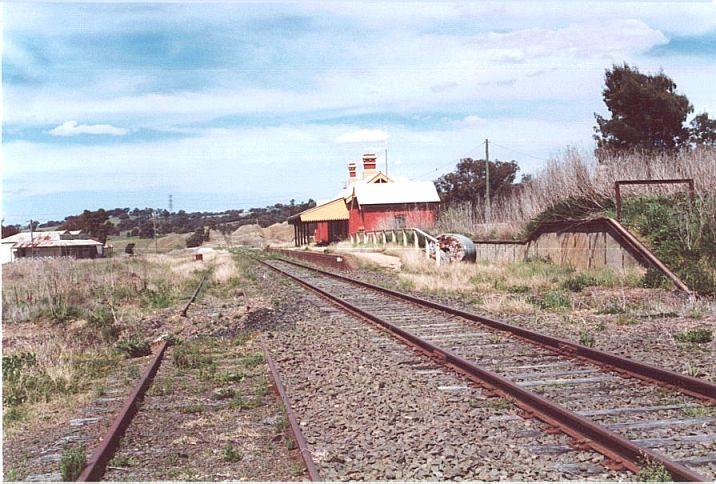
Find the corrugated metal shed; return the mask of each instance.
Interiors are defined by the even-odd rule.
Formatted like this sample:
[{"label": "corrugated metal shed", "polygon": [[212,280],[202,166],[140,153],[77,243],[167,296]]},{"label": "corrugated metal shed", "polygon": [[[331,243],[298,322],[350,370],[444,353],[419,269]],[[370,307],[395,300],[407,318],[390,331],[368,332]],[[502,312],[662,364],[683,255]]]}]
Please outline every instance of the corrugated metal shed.
[{"label": "corrugated metal shed", "polygon": [[2,244],[12,244],[13,248],[48,247],[87,246],[102,246],[102,243],[90,238],[75,238],[73,237],[81,237],[82,231],[38,231],[31,234],[28,232],[22,232],[6,238],[2,239]]}]

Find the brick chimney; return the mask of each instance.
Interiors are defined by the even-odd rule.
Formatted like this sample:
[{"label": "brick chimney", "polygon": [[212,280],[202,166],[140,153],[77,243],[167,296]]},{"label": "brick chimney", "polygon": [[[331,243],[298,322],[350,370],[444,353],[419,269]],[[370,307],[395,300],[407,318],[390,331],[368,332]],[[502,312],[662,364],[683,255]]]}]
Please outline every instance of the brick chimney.
[{"label": "brick chimney", "polygon": [[348,182],[348,186],[350,186],[354,184],[357,180],[357,173],[356,171],[357,167],[355,162],[350,162],[348,165],[348,176],[349,174]]},{"label": "brick chimney", "polygon": [[363,156],[363,179],[365,180],[373,177],[377,172],[376,166],[377,164],[376,159],[376,155],[372,153],[365,153]]}]

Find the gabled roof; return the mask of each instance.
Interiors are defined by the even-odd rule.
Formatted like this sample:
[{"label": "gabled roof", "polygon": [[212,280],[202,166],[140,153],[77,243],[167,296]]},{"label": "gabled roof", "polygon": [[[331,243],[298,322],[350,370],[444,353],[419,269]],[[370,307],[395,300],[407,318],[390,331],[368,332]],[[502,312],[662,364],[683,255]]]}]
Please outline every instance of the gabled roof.
[{"label": "gabled roof", "polygon": [[425,182],[376,183],[355,186],[354,195],[360,205],[396,204],[405,203],[418,203],[441,202],[434,183],[427,181]]}]

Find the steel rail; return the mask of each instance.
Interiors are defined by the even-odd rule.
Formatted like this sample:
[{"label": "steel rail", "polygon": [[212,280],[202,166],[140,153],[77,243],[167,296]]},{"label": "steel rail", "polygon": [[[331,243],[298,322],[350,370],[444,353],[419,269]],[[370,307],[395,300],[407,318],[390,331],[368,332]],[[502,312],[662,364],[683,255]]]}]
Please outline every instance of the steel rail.
[{"label": "steel rail", "polygon": [[554,352],[587,361],[624,376],[629,376],[672,389],[702,400],[705,404],[712,405],[716,404],[716,384],[700,379],[643,363],[534,331],[487,318],[474,313],[454,308],[404,293],[312,267],[293,261],[280,259],[287,263],[368,288],[427,307],[444,312],[503,331],[511,333],[527,341]]},{"label": "steel rail", "polygon": [[207,270],[201,280],[198,286],[194,292],[192,296],[183,309],[181,313],[182,317],[187,317],[187,313],[190,306],[195,300],[198,294],[206,280],[210,272]]},{"label": "steel rail", "polygon": [[267,348],[263,347],[275,387],[281,399],[285,409],[290,428],[311,481],[321,481],[320,475],[312,458],[312,454],[304,437],[294,413],[291,407],[285,387],[283,384],[277,367]]},{"label": "steel rail", "polygon": [[672,460],[660,453],[636,445],[627,439],[567,409],[482,368],[450,351],[428,342],[416,336],[305,281],[299,277],[262,261],[267,267],[294,280],[303,286],[312,290],[336,304],[377,324],[429,355],[465,375],[480,386],[510,399],[526,412],[524,416],[537,418],[556,430],[564,433],[575,439],[575,446],[581,449],[590,448],[606,456],[610,461],[606,465],[613,468],[625,468],[637,473],[645,464],[652,462],[661,463],[675,481],[698,482],[707,481],[705,477]]},{"label": "steel rail", "polygon": [[104,474],[107,464],[118,447],[121,439],[137,412],[138,403],[143,397],[158,370],[165,352],[168,346],[168,342],[164,341],[157,350],[152,360],[132,392],[127,398],[112,424],[103,437],[100,445],[93,453],[88,463],[78,477],[77,482],[90,482],[99,481]]}]

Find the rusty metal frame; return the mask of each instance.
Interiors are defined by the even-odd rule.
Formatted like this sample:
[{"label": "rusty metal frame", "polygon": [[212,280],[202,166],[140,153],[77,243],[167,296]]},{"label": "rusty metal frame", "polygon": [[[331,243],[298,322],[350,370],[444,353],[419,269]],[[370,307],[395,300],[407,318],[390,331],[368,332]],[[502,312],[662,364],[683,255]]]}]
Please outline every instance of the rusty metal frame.
[{"label": "rusty metal frame", "polygon": [[694,202],[695,198],[694,178],[687,178],[685,179],[671,179],[649,180],[638,179],[630,180],[617,180],[614,184],[616,204],[616,217],[617,221],[621,221],[621,217],[622,203],[620,187],[623,185],[646,185],[669,184],[688,184],[689,188],[689,196],[692,203]]},{"label": "rusty metal frame", "polygon": [[295,415],[291,407],[285,388],[283,384],[277,367],[267,348],[262,344],[268,365],[271,373],[274,386],[282,402],[285,409],[290,428],[311,481],[322,481],[312,457],[311,452],[303,435]]},{"label": "rusty metal frame", "polygon": [[118,447],[121,439],[137,412],[137,408],[160,366],[164,354],[168,346],[168,342],[164,341],[158,349],[144,373],[132,392],[126,400],[110,427],[103,437],[100,446],[94,451],[87,464],[77,479],[78,482],[92,482],[99,481],[104,474],[107,464]]},{"label": "rusty metal frame", "polygon": [[[368,319],[417,349],[429,355],[443,364],[461,373],[490,393],[504,396],[524,410],[526,418],[534,417],[546,423],[551,428],[566,434],[575,439],[575,446],[582,449],[590,448],[606,456],[610,461],[605,465],[615,469],[625,468],[637,473],[646,462],[660,462],[676,481],[703,482],[705,478],[682,465],[655,451],[637,446],[627,439],[532,392],[524,389],[494,373],[483,369],[448,350],[438,347],[331,294],[304,281],[300,278],[270,265],[265,264],[273,270],[287,276],[336,304],[363,318]],[[326,272],[313,268],[307,268],[322,273]],[[341,276],[335,276],[342,279],[351,279]]]}]

